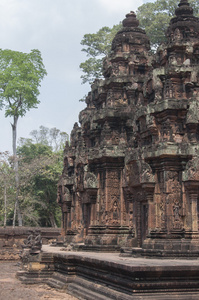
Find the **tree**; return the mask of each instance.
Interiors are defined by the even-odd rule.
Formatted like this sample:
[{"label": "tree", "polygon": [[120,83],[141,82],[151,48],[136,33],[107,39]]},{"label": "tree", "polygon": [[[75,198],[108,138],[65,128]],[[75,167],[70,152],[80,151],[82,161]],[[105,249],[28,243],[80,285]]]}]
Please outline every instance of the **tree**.
[{"label": "tree", "polygon": [[[62,132],[56,128],[49,128],[42,126],[40,126],[39,130],[34,130],[34,140],[29,138],[28,139],[20,138],[20,144],[17,148],[18,167],[19,175],[18,197],[20,204],[21,213],[23,224],[26,226],[49,226],[56,227],[61,225],[61,211],[56,201],[57,195],[57,184],[63,168],[63,154],[64,144],[68,136],[66,132]],[[9,153],[5,152],[6,153],[0,153],[0,226],[11,225],[14,216],[15,198],[15,194],[13,162],[13,158]]]},{"label": "tree", "polygon": [[69,140],[69,136],[66,132],[62,132],[58,129],[56,127],[50,128],[50,129],[46,127],[41,125],[39,128],[39,130],[35,130],[31,131],[30,135],[33,137],[33,142],[36,143],[40,143],[44,145],[49,146],[53,149],[52,150],[56,152],[60,150],[63,150],[65,145],[65,142]]},{"label": "tree", "polygon": [[25,142],[24,138],[22,146],[17,148],[17,152],[19,157],[19,164],[20,178],[19,195],[21,199],[21,206],[23,214],[23,220],[25,225],[49,226],[56,227],[60,225],[61,216],[61,212],[56,202],[57,192],[57,183],[63,167],[63,151],[53,152],[51,147],[41,143],[34,143],[29,139]]},{"label": "tree", "polygon": [[0,108],[5,107],[5,117],[13,117],[12,130],[12,139],[14,163],[15,177],[16,191],[15,212],[13,222],[13,226],[15,226],[15,219],[16,211],[18,211],[18,225],[22,227],[22,219],[19,208],[18,195],[19,183],[18,166],[18,162],[16,154],[17,129],[17,125],[19,117],[23,117],[31,108],[36,108],[39,103],[38,97],[39,95],[39,89],[40,83],[43,78],[47,74],[42,61],[41,54],[39,50],[33,50],[29,53],[24,53],[16,51],[8,50],[4,50],[0,49]]},{"label": "tree", "polygon": [[68,135],[66,132],[62,132],[56,128],[49,128],[41,125],[38,130],[33,130],[30,134],[33,139],[20,138],[20,142],[17,148],[17,153],[19,160],[19,173],[20,177],[19,196],[21,200],[21,207],[23,215],[23,221],[25,225],[50,226],[55,227],[60,226],[61,214],[60,208],[57,204],[56,200],[57,196],[57,183],[63,168],[63,152],[65,143],[68,139]]},{"label": "tree", "polygon": [[114,25],[112,28],[106,27],[101,28],[97,33],[89,34],[85,34],[81,42],[81,45],[83,45],[82,51],[85,52],[87,57],[89,57],[86,61],[80,64],[80,68],[83,72],[85,74],[81,76],[82,80],[82,84],[87,82],[91,83],[97,78],[101,78],[102,76],[102,67],[103,57],[107,55],[110,52],[111,48],[111,43],[114,37],[117,32],[121,27],[121,24],[118,25]]},{"label": "tree", "polygon": [[[85,34],[81,42],[84,47],[82,51],[86,52],[88,59],[84,62],[80,64],[80,68],[84,74],[81,76],[82,80],[82,83],[91,83],[97,78],[102,78],[102,70],[103,60],[104,56],[110,53],[111,47],[111,43],[114,37],[117,32],[122,26],[121,24],[115,25],[112,28],[106,27],[101,28],[97,33],[91,34]],[[160,43],[165,41],[165,32],[169,24],[170,19],[174,16],[175,10],[179,4],[179,0],[157,0],[154,2],[148,2],[140,6],[136,12],[140,24],[139,26],[145,30],[150,40],[152,49],[155,50]],[[199,8],[199,0],[188,0],[193,9],[196,16],[199,16],[198,12]],[[82,99],[82,101],[86,99]]]}]

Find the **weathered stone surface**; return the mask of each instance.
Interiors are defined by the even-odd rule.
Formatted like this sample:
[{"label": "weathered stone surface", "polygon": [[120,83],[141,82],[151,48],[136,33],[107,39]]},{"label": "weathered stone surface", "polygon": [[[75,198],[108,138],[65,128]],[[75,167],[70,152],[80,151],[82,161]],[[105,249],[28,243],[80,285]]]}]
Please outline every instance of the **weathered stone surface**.
[{"label": "weathered stone surface", "polygon": [[127,14],[122,27],[113,40],[111,53],[104,61],[104,80],[96,80],[86,100],[87,107],[80,114],[79,119],[80,125],[75,124],[71,134],[71,143],[66,145],[64,156],[64,170],[59,182],[58,193],[58,202],[63,211],[62,232],[66,242],[84,243],[86,247],[107,246],[116,247],[141,247],[146,254],[148,249],[156,254],[159,249],[165,254],[170,252],[179,255],[186,252],[195,255],[198,250],[199,242],[199,161],[199,115],[199,19],[193,16],[193,11],[186,0],[181,0],[175,16],[171,21],[166,34],[167,42],[159,47],[155,55],[150,52],[149,40],[144,31],[138,27],[139,23],[134,13]]}]

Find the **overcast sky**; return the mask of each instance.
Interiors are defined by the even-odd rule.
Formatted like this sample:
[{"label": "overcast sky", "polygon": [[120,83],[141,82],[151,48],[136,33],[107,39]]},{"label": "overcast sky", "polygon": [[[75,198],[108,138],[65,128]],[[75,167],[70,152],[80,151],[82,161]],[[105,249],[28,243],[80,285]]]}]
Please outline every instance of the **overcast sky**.
[{"label": "overcast sky", "polygon": [[[81,72],[79,68],[80,63],[86,59],[85,55],[81,50],[80,42],[84,34],[97,32],[103,26],[111,26],[118,23],[124,19],[125,15],[132,10],[135,11],[140,5],[148,1],[142,0],[34,0],[0,0],[0,48],[26,52],[30,52],[31,49],[39,49],[41,53],[48,74],[42,82],[41,85],[39,98],[41,102],[37,109],[33,109],[26,113],[25,117],[19,119],[18,128],[18,137],[30,138],[29,134],[33,129],[39,129],[40,124],[50,128],[55,127],[70,134],[74,123],[78,120],[78,114],[85,107],[84,103],[78,102],[82,97],[90,91],[90,85],[81,85]],[[0,113],[0,152],[8,150],[12,152],[12,144],[11,119],[4,117],[4,109]]]}]

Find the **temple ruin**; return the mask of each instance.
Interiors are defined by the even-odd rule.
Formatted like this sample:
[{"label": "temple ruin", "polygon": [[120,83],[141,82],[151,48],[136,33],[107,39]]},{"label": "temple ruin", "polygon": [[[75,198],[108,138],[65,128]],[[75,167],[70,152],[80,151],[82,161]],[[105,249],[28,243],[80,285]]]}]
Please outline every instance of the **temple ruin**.
[{"label": "temple ruin", "polygon": [[62,210],[62,235],[66,243],[73,243],[85,249],[120,249],[124,252],[168,256],[198,255],[199,251],[199,113],[199,19],[193,16],[193,10],[186,0],[181,0],[170,23],[166,33],[167,42],[161,45],[154,55],[150,49],[150,42],[143,29],[139,28],[139,23],[134,12],[129,13],[123,21],[123,27],[114,37],[110,55],[104,59],[103,70],[104,79],[95,81],[86,99],[87,106],[79,115],[79,126],[76,122],[71,133],[71,142],[66,144],[64,155],[64,169],[58,185],[58,202]]}]

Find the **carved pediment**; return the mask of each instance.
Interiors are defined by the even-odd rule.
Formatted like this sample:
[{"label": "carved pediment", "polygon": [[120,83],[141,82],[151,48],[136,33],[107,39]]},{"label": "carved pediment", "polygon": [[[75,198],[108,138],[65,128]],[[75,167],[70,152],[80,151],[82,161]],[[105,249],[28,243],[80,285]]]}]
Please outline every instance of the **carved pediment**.
[{"label": "carved pediment", "polygon": [[186,167],[184,171],[183,172],[182,177],[183,181],[199,181],[199,158],[197,157],[196,157],[192,159],[186,164]]},{"label": "carved pediment", "polygon": [[84,189],[97,189],[98,185],[97,178],[94,173],[88,172],[86,174],[85,172],[84,181]]},{"label": "carved pediment", "polygon": [[150,165],[143,161],[135,161],[125,166],[124,177],[124,186],[127,185],[128,185],[131,187],[135,187],[145,183],[153,183],[155,182],[153,173],[151,168]]}]

